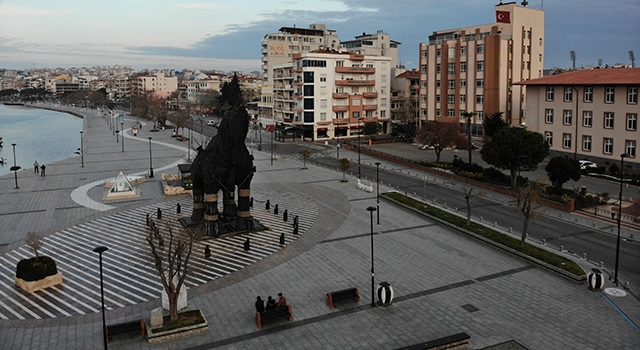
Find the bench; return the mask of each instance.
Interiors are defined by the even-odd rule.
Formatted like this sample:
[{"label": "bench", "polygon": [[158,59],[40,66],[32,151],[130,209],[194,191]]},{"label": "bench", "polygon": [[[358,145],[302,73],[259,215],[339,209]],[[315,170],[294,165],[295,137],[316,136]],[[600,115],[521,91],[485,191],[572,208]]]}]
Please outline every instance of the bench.
[{"label": "bench", "polygon": [[140,336],[144,337],[146,333],[144,320],[140,318],[140,320],[111,325],[105,326],[106,330],[106,334],[107,342],[110,342],[111,337],[114,335],[136,332],[140,332]]},{"label": "bench", "polygon": [[333,308],[335,303],[336,302],[344,300],[354,300],[357,304],[360,300],[359,292],[358,288],[350,288],[328,293],[327,294],[327,299],[326,304],[331,308]]},{"label": "bench", "polygon": [[256,313],[256,319],[255,321],[258,328],[261,329],[263,323],[279,319],[288,319],[289,322],[293,320],[292,314],[291,305],[287,305],[286,307],[277,308],[273,310],[265,311]]}]

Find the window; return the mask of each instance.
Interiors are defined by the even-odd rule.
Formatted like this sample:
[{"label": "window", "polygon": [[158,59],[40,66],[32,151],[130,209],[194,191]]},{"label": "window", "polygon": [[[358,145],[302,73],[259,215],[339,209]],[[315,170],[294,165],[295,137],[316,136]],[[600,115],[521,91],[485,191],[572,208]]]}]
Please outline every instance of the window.
[{"label": "window", "polygon": [[467,70],[467,63],[465,62],[461,62],[460,65],[460,69],[461,73],[465,73]]},{"label": "window", "polygon": [[571,134],[566,133],[564,134],[563,135],[563,148],[567,148],[567,149],[571,148]]},{"label": "window", "polygon": [[450,75],[454,75],[455,73],[455,63],[448,63],[448,74]]},{"label": "window", "polygon": [[479,121],[483,120],[483,111],[476,111],[476,120]]},{"label": "window", "polygon": [[[455,47],[450,47],[448,50],[448,57],[451,58],[455,58]],[[452,74],[451,72],[450,74]]]},{"label": "window", "polygon": [[551,132],[545,132],[545,137],[546,141],[549,146],[552,146],[553,142],[553,133]]},{"label": "window", "polygon": [[571,102],[572,100],[573,91],[573,87],[569,87],[571,86],[567,87],[564,87],[564,101],[567,102]]},{"label": "window", "polygon": [[627,103],[630,104],[637,104],[638,102],[638,87],[636,86],[630,86],[632,87],[628,87],[628,98]]},{"label": "window", "polygon": [[467,48],[466,46],[461,46],[460,49],[460,55],[462,56],[466,56]]},{"label": "window", "polygon": [[552,86],[548,86],[546,89],[546,101],[553,101],[554,99],[554,87]]},{"label": "window", "polygon": [[441,110],[440,109],[436,109],[436,116],[441,116]]},{"label": "window", "polygon": [[552,109],[546,109],[545,112],[545,123],[550,124],[554,123],[553,122],[554,110]]},{"label": "window", "polygon": [[478,61],[477,64],[477,72],[483,72],[484,70],[485,64],[484,66],[484,61]]},{"label": "window", "polygon": [[637,130],[637,114],[632,113],[628,113],[630,114],[627,114],[627,130]]},{"label": "window", "polygon": [[483,104],[484,100],[484,96],[482,95],[476,95],[476,104]]},{"label": "window", "polygon": [[422,88],[426,88],[427,86],[427,82],[426,80],[422,80],[421,82],[421,86]]},{"label": "window", "polygon": [[320,82],[326,82],[326,75],[323,74],[320,78]]},{"label": "window", "polygon": [[448,96],[448,104],[455,104],[455,95],[451,94],[449,95]]},{"label": "window", "polygon": [[484,88],[484,80],[482,79],[477,79],[476,82],[476,87],[479,88]]},{"label": "window", "polygon": [[455,117],[455,109],[448,109],[447,112],[447,117]]},{"label": "window", "polygon": [[466,79],[461,79],[460,82],[460,87],[462,88],[466,88],[467,84],[466,83]]},{"label": "window", "polygon": [[477,47],[477,54],[484,54],[485,52],[485,45],[483,44],[478,44]]},{"label": "window", "polygon": [[451,89],[455,89],[456,83],[455,85],[455,80],[448,80],[448,89],[453,90]]},{"label": "window", "polygon": [[436,52],[437,57],[440,57],[442,52],[441,48],[438,48]]},{"label": "window", "polygon": [[359,119],[360,117],[360,113],[359,111],[356,111],[352,112],[352,118],[355,119]]},{"label": "window", "polygon": [[427,72],[427,65],[421,65],[421,72],[422,74],[426,74]]},{"label": "window", "polygon": [[421,50],[421,57],[423,58],[427,58],[427,50]]},{"label": "window", "polygon": [[314,99],[312,98],[305,98],[303,101],[303,108],[306,109],[314,109]]},{"label": "window", "polygon": [[386,83],[387,81],[387,75],[381,75],[381,81],[382,83]]},{"label": "window", "polygon": [[585,86],[587,87],[584,87],[584,102],[590,103],[593,102],[593,87],[589,86]]},{"label": "window", "polygon": [[304,83],[313,83],[314,81],[314,72],[304,72],[303,75],[304,79]]},{"label": "window", "polygon": [[359,92],[359,87],[352,87],[351,89],[353,94],[358,94]]},{"label": "window", "polygon": [[563,113],[564,118],[563,119],[563,123],[566,125],[571,125],[572,123],[572,110],[564,110]]},{"label": "window", "polygon": [[320,109],[326,109],[327,107],[327,99],[321,99],[320,102]]},{"label": "window", "polygon": [[326,121],[327,115],[327,113],[325,112],[321,112],[320,115],[320,120],[322,121]]},{"label": "window", "polygon": [[436,87],[439,88],[441,87],[441,82],[442,81],[438,80],[436,82]]},{"label": "window", "polygon": [[380,118],[384,119],[385,117],[386,119],[386,110],[381,110],[380,113]]},{"label": "window", "polygon": [[584,134],[582,145],[583,151],[591,151],[591,146],[592,140],[591,136],[585,135]]},{"label": "window", "polygon": [[466,94],[461,94],[460,97],[460,104],[465,104],[466,102]]},{"label": "window", "polygon": [[583,114],[583,126],[587,127],[591,127],[592,125],[593,115],[592,111],[584,111]]},{"label": "window", "polygon": [[612,154],[613,152],[613,139],[611,138],[604,138],[604,143],[603,152],[606,154]]},{"label": "window", "polygon": [[440,103],[441,101],[441,96],[442,95],[438,94],[436,96],[436,103]]},{"label": "window", "polygon": [[380,101],[380,106],[385,107],[387,106],[387,98],[381,98]]},{"label": "window", "polygon": [[627,140],[626,143],[626,153],[629,154],[630,157],[635,157],[636,155],[636,141],[634,140]]},{"label": "window", "polygon": [[612,112],[605,112],[604,115],[604,127],[610,129],[614,127],[614,113]]},{"label": "window", "polygon": [[615,87],[609,86],[607,87],[605,87],[605,103],[614,103],[615,99]]},{"label": "window", "polygon": [[441,73],[441,64],[437,64],[436,67],[436,73],[439,74]]},{"label": "window", "polygon": [[421,94],[421,102],[425,102],[427,101],[427,97],[426,94]]}]

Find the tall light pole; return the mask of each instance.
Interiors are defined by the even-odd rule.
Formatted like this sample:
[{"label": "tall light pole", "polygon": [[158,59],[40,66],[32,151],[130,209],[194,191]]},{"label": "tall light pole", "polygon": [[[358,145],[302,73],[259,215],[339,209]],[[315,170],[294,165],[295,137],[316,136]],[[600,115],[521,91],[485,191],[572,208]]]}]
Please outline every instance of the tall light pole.
[{"label": "tall light pole", "polygon": [[124,133],[123,122],[121,122],[121,131],[123,135],[122,138],[123,142],[122,143],[122,152],[124,152]]},{"label": "tall light pole", "polygon": [[625,153],[620,155],[621,159],[620,173],[619,206],[618,216],[617,221],[617,236],[616,253],[615,264],[614,283],[618,286],[618,273],[619,261],[620,239],[621,224],[622,194],[623,188],[624,158],[631,156],[627,153]]},{"label": "tall light pole", "polygon": [[572,121],[575,122],[575,129],[574,156],[574,160],[577,160],[578,142],[579,142],[578,135],[579,114],[578,110],[579,102],[579,96],[578,98],[579,93],[577,88],[573,86],[571,86],[571,87],[576,93],[574,97],[576,101],[576,114]]},{"label": "tall light pole", "polygon": [[150,178],[154,178],[154,174],[152,164],[152,137],[148,137],[149,141],[149,151],[150,159],[149,157],[150,162],[149,175]]},{"label": "tall light pole", "polygon": [[101,307],[102,319],[103,339],[104,349],[106,350],[108,347],[107,342],[106,323],[105,316],[104,295],[103,274],[102,253],[108,250],[108,248],[104,246],[99,246],[95,248],[94,247],[93,252],[99,253],[100,276],[101,298]]},{"label": "tall light pole", "polygon": [[360,130],[360,122],[361,118],[358,118],[358,161],[358,179],[361,179],[361,155],[360,150],[361,146],[360,141],[360,136],[362,132],[362,130]]},{"label": "tall light pole", "polygon": [[377,194],[376,207],[377,223],[379,226],[380,222],[380,216],[379,205],[380,201],[379,184],[380,184],[379,177],[379,166],[381,165],[380,161],[375,163],[376,167],[376,180],[377,190],[376,188]]},{"label": "tall light pole", "polygon": [[21,167],[19,166],[17,166],[16,160],[16,156],[15,149],[16,145],[14,142],[12,145],[13,149],[14,165],[14,166],[10,168],[10,171],[14,171],[15,183],[15,189],[19,189],[17,177],[17,171],[21,169]]},{"label": "tall light pole", "polygon": [[374,265],[374,256],[373,233],[373,212],[376,211],[376,208],[372,206],[366,208],[366,210],[370,212],[370,226],[371,248],[371,287],[372,297],[371,306],[374,307],[376,306],[375,299],[375,288]]}]

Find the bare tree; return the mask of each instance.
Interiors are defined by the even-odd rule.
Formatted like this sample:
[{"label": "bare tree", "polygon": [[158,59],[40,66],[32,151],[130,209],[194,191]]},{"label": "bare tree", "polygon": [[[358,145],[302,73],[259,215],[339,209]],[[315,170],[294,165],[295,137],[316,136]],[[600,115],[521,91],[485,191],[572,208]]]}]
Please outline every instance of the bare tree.
[{"label": "bare tree", "polygon": [[306,166],[306,160],[311,157],[312,151],[306,148],[303,149],[299,151],[299,153],[301,156],[303,160],[303,169],[307,169]]},{"label": "bare tree", "polygon": [[472,187],[467,188],[466,186],[463,186],[464,196],[467,206],[467,225],[470,226],[471,224],[471,207],[470,200],[472,197],[485,195],[483,194],[487,193],[484,191],[475,189]]},{"label": "bare tree", "polygon": [[539,179],[534,182],[529,182],[524,186],[521,187],[518,197],[520,204],[520,210],[523,216],[523,227],[521,239],[521,248],[524,247],[528,228],[529,222],[536,219],[539,214],[539,210],[542,206],[540,197],[541,189],[544,185],[542,180]]},{"label": "bare tree", "polygon": [[190,107],[191,107],[189,103],[186,103],[186,105],[184,109],[180,109],[177,113],[174,113],[171,117],[171,121],[175,124],[177,129],[183,128],[182,129],[182,134],[180,135],[184,136],[184,129],[186,125],[190,120],[191,119],[190,112]]},{"label": "bare tree", "polygon": [[25,239],[26,243],[34,252],[36,257],[36,261],[40,261],[39,260],[38,250],[42,247],[42,237],[38,234],[35,232],[28,232]]},{"label": "bare tree", "polygon": [[346,182],[346,172],[351,166],[351,162],[346,158],[341,158],[339,161],[339,168],[343,173],[343,178],[342,182]]},{"label": "bare tree", "polygon": [[155,267],[160,277],[164,290],[168,297],[170,308],[170,320],[175,321],[178,317],[178,298],[181,289],[187,276],[191,271],[189,264],[193,246],[196,236],[191,230],[183,228],[178,221],[177,217],[168,216],[166,219],[160,219],[157,221],[150,219],[147,230],[146,239],[149,244],[154,261]]},{"label": "bare tree", "polygon": [[432,146],[436,154],[436,161],[439,162],[441,153],[445,148],[450,147],[456,144],[456,142],[460,135],[460,127],[458,123],[450,122],[442,122],[432,121],[425,125],[416,133],[416,142]]}]

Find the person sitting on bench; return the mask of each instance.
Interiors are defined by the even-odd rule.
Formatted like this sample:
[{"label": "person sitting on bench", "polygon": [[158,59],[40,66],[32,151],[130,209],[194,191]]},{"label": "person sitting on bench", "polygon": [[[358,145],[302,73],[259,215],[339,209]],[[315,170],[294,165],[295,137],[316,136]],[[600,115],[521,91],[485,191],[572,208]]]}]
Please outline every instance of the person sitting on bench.
[{"label": "person sitting on bench", "polygon": [[270,296],[269,295],[266,306],[266,311],[268,311],[276,309],[277,307],[276,301]]}]

